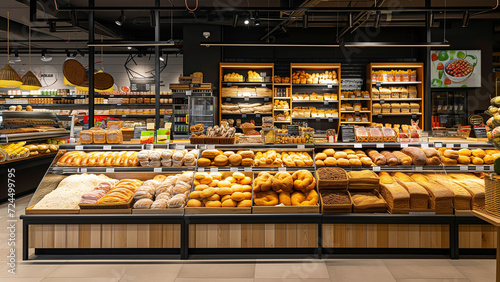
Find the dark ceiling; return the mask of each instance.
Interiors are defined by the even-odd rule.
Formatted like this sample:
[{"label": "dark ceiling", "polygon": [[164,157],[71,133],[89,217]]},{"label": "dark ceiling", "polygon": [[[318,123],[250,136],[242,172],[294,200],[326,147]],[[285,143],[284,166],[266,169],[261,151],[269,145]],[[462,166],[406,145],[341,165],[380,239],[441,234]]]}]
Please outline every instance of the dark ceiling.
[{"label": "dark ceiling", "polygon": [[[183,24],[201,24],[225,26],[239,26],[245,26],[244,21],[247,17],[250,21],[248,28],[261,29],[264,36],[260,39],[264,42],[283,31],[303,27],[307,17],[307,28],[326,27],[339,28],[341,34],[362,25],[373,25],[377,16],[375,11],[362,11],[368,9],[380,8],[380,27],[408,27],[426,27],[426,1],[433,9],[434,23],[433,28],[441,28],[445,15],[438,7],[447,7],[446,19],[452,21],[462,21],[465,11],[470,11],[470,21],[481,20],[495,20],[495,37],[500,35],[500,8],[492,10],[497,4],[497,0],[399,0],[396,8],[393,0],[350,1],[304,0],[300,1],[270,0],[199,0],[197,11],[192,12],[187,9],[184,0],[158,0],[162,9],[160,13],[161,40],[174,39],[179,48],[182,49]],[[1,0],[0,5],[0,49],[6,50],[7,29],[6,20],[8,10],[10,14],[10,32],[11,48],[19,48],[22,52],[27,49],[28,26],[32,26],[32,49],[37,50],[45,48],[52,52],[87,48],[89,10],[82,9],[88,7],[89,0]],[[151,25],[151,12],[148,8],[155,6],[155,0],[94,0],[98,9],[105,7],[110,9],[95,11],[95,40],[117,40],[150,41],[154,40],[154,29]],[[36,21],[30,21],[30,4],[36,4]],[[126,18],[122,26],[115,25],[115,20],[120,17],[122,7]],[[353,27],[349,26],[349,12],[340,9],[352,9]],[[188,0],[191,9],[195,8],[197,0]],[[256,21],[260,21],[260,26],[255,26]],[[124,51],[120,49],[113,49],[117,51]]]}]

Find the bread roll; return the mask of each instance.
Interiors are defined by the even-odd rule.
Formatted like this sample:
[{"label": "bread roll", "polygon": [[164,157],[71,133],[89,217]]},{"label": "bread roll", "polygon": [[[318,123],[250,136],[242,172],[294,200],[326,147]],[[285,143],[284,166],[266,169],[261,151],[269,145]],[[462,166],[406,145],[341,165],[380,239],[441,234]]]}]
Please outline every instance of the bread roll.
[{"label": "bread roll", "polygon": [[216,166],[226,166],[228,163],[228,157],[224,155],[219,155],[214,158],[214,162]]},{"label": "bread roll", "polygon": [[401,164],[401,165],[406,166],[410,166],[412,163],[412,158],[409,156],[400,151],[394,151],[393,154],[396,155],[396,156]]},{"label": "bread roll", "polygon": [[207,158],[199,158],[197,162],[199,167],[205,167],[210,166],[211,162],[211,160]]},{"label": "bread roll", "polygon": [[239,154],[234,154],[230,156],[229,157],[228,159],[231,166],[240,166],[242,161],[242,156]]},{"label": "bread roll", "polygon": [[[324,161],[323,159],[324,165],[331,166],[336,166],[337,164],[337,160],[335,158],[331,157],[327,157]],[[322,160],[317,160],[320,161]]]},{"label": "bread roll", "polygon": [[469,149],[464,148],[464,149],[459,150],[458,152],[460,156],[463,156],[470,157],[472,153],[471,152]]},{"label": "bread roll", "polygon": [[388,165],[390,166],[394,166],[399,164],[399,160],[396,155],[388,151],[382,151],[381,153],[386,159]]},{"label": "bread roll", "polygon": [[324,153],[319,153],[315,155],[315,160],[325,160],[328,156]]},{"label": "bread roll", "polygon": [[252,151],[242,151],[238,153],[238,154],[242,156],[243,159],[248,158],[252,159],[254,156],[254,152]]},{"label": "bread roll", "polygon": [[457,165],[458,159],[454,159],[445,157],[442,157],[441,160],[444,165],[448,166],[452,166]]},{"label": "bread roll", "polygon": [[445,158],[458,159],[459,155],[458,151],[450,149],[448,149],[443,152],[443,155]]},{"label": "bread roll", "polygon": [[415,147],[407,147],[402,149],[402,152],[406,154],[412,158],[412,160],[413,164],[417,166],[421,166],[425,165],[426,161],[426,156],[422,149]]},{"label": "bread roll", "polygon": [[387,162],[386,158],[381,154],[378,151],[374,150],[367,150],[367,152],[368,156],[372,159],[373,163],[374,163],[379,166],[385,165]]},{"label": "bread roll", "polygon": [[474,157],[480,158],[484,158],[486,154],[484,150],[480,149],[475,149],[471,151],[471,152]]},{"label": "bread roll", "polygon": [[458,159],[458,163],[462,164],[467,165],[471,163],[471,158],[465,155],[463,155],[461,154]]},{"label": "bread roll", "polygon": [[483,165],[484,163],[483,159],[478,157],[473,157],[475,156],[471,157],[472,163],[472,164],[477,165]]},{"label": "bread roll", "polygon": [[213,159],[221,154],[219,150],[211,149],[209,150],[204,150],[202,153],[201,157],[211,159]]}]

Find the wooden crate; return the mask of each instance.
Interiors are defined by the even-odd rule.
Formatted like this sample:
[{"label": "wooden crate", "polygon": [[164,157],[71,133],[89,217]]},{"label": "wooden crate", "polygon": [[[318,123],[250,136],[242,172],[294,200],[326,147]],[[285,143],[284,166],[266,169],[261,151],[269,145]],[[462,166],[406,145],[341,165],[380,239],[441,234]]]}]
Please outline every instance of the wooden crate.
[{"label": "wooden crate", "polygon": [[350,203],[350,204],[329,205],[325,205],[323,201],[323,198],[321,192],[323,191],[320,191],[321,211],[322,214],[331,214],[348,213],[352,213],[353,203],[349,191],[335,190],[334,192],[340,193],[344,192],[348,195]]},{"label": "wooden crate", "polygon": [[33,209],[34,205],[27,208],[26,207],[25,214],[30,215],[36,214],[40,215],[51,214],[78,214],[80,213],[80,209]]},{"label": "wooden crate", "polygon": [[252,209],[252,213],[255,214],[301,214],[299,213],[319,214],[320,210],[320,207],[318,203],[317,205],[313,206],[253,206]]}]

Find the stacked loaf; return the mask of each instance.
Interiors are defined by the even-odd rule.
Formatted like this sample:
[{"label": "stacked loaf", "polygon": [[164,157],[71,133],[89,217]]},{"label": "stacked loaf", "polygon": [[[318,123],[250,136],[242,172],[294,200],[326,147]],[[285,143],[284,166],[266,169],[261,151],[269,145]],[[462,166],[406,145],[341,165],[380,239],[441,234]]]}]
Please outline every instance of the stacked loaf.
[{"label": "stacked loaf", "polygon": [[410,209],[410,193],[386,172],[379,172],[380,182],[380,193],[386,201],[390,212],[393,213],[398,209]]},{"label": "stacked loaf", "polygon": [[162,166],[167,167],[180,167],[184,166],[193,167],[196,165],[196,160],[200,151],[196,149],[188,151],[184,149],[180,150],[162,149],[156,149],[154,150],[144,150],[139,152],[137,156],[141,166],[146,167],[158,167]]},{"label": "stacked loaf", "polygon": [[200,158],[198,160],[198,167],[217,166],[219,167],[224,166],[252,166],[254,154],[253,151],[239,151],[235,153],[234,151],[224,151],[213,149],[209,149],[203,151]]},{"label": "stacked loaf", "polygon": [[134,197],[136,201],[134,205],[134,209],[155,209],[178,208],[184,207],[187,201],[193,179],[193,172],[183,172],[185,173],[167,176],[163,175],[157,175],[152,179],[144,182],[141,186],[137,188]]}]

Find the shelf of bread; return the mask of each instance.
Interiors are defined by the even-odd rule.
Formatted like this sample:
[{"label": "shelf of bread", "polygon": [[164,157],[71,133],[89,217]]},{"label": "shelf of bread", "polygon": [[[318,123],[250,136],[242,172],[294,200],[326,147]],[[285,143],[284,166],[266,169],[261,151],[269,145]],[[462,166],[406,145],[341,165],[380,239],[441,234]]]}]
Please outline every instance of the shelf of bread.
[{"label": "shelf of bread", "polygon": [[372,82],[373,85],[378,85],[376,84],[383,85],[415,85],[422,84],[422,82],[420,81],[409,81],[403,82],[405,81],[396,82],[392,81],[394,82],[385,81],[387,82],[380,82],[376,81],[378,82]]},{"label": "shelf of bread", "polygon": [[384,99],[381,98],[377,99],[372,99],[373,102],[383,102],[400,101],[420,101],[423,99],[421,98],[382,98]]},{"label": "shelf of bread", "polygon": [[421,116],[423,114],[421,113],[374,113],[371,115],[376,116],[413,116],[413,115],[417,116]]},{"label": "shelf of bread", "polygon": [[0,143],[6,143],[20,141],[27,141],[44,139],[51,138],[68,137],[70,136],[70,132],[64,129],[60,129],[60,130],[53,131],[37,132],[15,133],[9,134],[0,134]]}]

